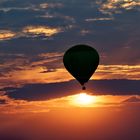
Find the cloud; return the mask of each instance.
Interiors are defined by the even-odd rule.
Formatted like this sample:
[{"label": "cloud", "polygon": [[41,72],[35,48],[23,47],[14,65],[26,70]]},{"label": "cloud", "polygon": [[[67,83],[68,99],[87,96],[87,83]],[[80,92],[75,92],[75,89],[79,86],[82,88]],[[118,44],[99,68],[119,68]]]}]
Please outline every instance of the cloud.
[{"label": "cloud", "polygon": [[7,40],[14,38],[16,35],[15,33],[9,30],[0,30],[0,41]]},{"label": "cloud", "polygon": [[42,36],[47,37],[51,37],[63,31],[62,30],[62,29],[58,27],[59,28],[44,26],[26,26],[28,27],[24,27],[21,31],[13,32],[15,31],[5,30],[0,30],[0,41],[10,40],[11,39],[23,37],[29,37],[33,38],[41,36],[44,37]]},{"label": "cloud", "polygon": [[[140,76],[140,65],[99,65],[99,66],[95,74],[94,76],[93,74],[93,78],[99,79],[97,78],[104,79],[133,79],[137,80],[135,79],[139,80],[140,79],[139,74]],[[103,59],[105,59],[104,57],[106,57],[107,56],[103,56],[103,57]]]},{"label": "cloud", "polygon": [[56,2],[52,3],[52,2],[41,3],[45,1],[42,0],[38,2],[36,1],[24,1],[24,3],[20,2],[20,3],[16,0],[15,1],[11,1],[7,0],[8,1],[1,1],[0,11],[1,10],[5,12],[8,12],[14,10],[19,10],[17,11],[23,10],[27,10],[40,11],[44,9],[47,10],[45,9],[58,8],[62,8],[64,5],[61,3]]},{"label": "cloud", "polygon": [[[0,54],[1,58],[0,71],[1,74],[0,85],[1,88],[6,86],[9,85],[13,86],[14,84],[19,86],[29,83],[27,84],[44,83],[52,83],[68,81],[74,79],[74,77],[70,75],[64,67],[62,59],[63,53],[59,53],[55,52],[57,53],[42,53],[38,55],[34,56],[27,56],[20,54],[16,55],[12,54],[8,54],[6,58],[4,54]],[[92,79],[120,79],[139,80],[140,78],[140,66],[138,65],[99,65],[99,67],[91,78]],[[6,64],[4,66],[3,63],[4,63]]]},{"label": "cloud", "polygon": [[[4,90],[0,90],[0,110],[1,108],[2,107],[3,107],[7,105],[11,100],[8,96],[5,96],[3,91],[5,90],[3,89]],[[3,106],[1,106],[2,104]],[[13,88],[12,87],[12,89],[13,89]]]},{"label": "cloud", "polygon": [[47,27],[43,26],[27,26],[29,27],[25,27],[23,30],[23,33],[28,34],[32,36],[34,35],[35,36],[43,35],[47,37],[53,36],[54,35],[62,31],[61,30],[60,28],[52,28],[45,26]]},{"label": "cloud", "polygon": [[[138,9],[138,2],[134,0],[135,4],[130,1],[121,1],[117,0],[113,1],[109,0],[110,1],[93,1],[87,0],[86,2],[82,0],[74,1],[70,2],[64,1],[60,1],[58,2],[54,1],[50,3],[43,0],[39,1],[28,1],[20,2],[16,1],[8,1],[1,5],[1,8],[12,7],[22,8],[33,7],[27,10],[22,9],[20,10],[14,9],[6,12],[0,11],[1,19],[0,26],[5,30],[11,31],[16,35],[9,40],[0,42],[0,52],[23,53],[33,55],[34,53],[51,52],[63,52],[73,45],[73,44],[82,43],[90,44],[98,50],[100,54],[104,54],[108,57],[102,60],[102,64],[124,64],[135,65],[140,63],[139,54],[139,21],[139,10],[134,11],[134,9]],[[136,8],[128,10],[124,10],[124,8],[121,8],[121,13],[116,13],[112,15],[104,13],[99,9],[103,7],[110,7],[108,5],[112,5],[113,2],[113,6],[119,4],[123,5],[127,3],[132,5]],[[23,32],[25,28],[29,30],[24,32]],[[29,47],[32,51],[28,51]],[[32,9],[38,9],[39,10],[32,10]],[[9,23],[11,24],[4,24]]]},{"label": "cloud", "polygon": [[102,6],[100,6],[100,11],[104,13],[108,13],[110,14],[117,13],[121,13],[122,9],[129,10],[133,9],[137,9],[138,11],[140,4],[140,2],[137,0],[132,0],[134,1],[130,0],[111,0],[105,1],[105,2],[101,0],[101,1],[97,3]]},{"label": "cloud", "polygon": [[55,2],[53,3],[41,3],[40,6],[42,9],[51,8],[60,8],[64,7],[64,4],[59,2]]},{"label": "cloud", "polygon": [[137,97],[137,96],[133,96],[123,101],[123,103],[135,103],[140,102],[140,98]]},{"label": "cloud", "polygon": [[[26,85],[18,89],[18,87],[16,91],[17,92],[19,93],[17,93],[7,93],[8,96],[16,99],[31,100],[29,99],[34,100],[44,100],[53,98],[62,97],[67,95],[71,95],[72,88],[70,88],[70,84],[69,82],[67,83],[60,83],[44,84],[32,84]],[[67,88],[67,94],[66,92],[65,90],[64,92],[64,86],[66,90]],[[62,90],[63,89],[63,92]],[[20,97],[17,97],[18,96]]]},{"label": "cloud", "polygon": [[0,7],[0,10],[4,12],[4,13],[9,12],[15,10],[15,11],[19,11],[24,10],[24,11],[28,10],[32,10],[36,11],[37,10],[38,12],[39,9],[34,5],[29,5],[31,6],[21,7],[4,7],[6,8]]},{"label": "cloud", "polygon": [[85,21],[90,22],[99,21],[103,21],[108,20],[111,21],[109,20],[114,20],[113,16],[112,18],[110,17],[104,17],[102,18],[91,18],[85,19]]},{"label": "cloud", "polygon": [[[27,84],[22,87],[15,89],[17,90],[11,91],[7,91],[6,96],[7,94],[10,98],[19,99],[32,101],[33,100],[47,100],[49,99],[62,97],[78,93],[82,92],[81,90],[81,86],[77,83],[74,81],[71,81],[67,82],[56,83],[44,84]],[[94,95],[140,95],[140,91],[139,87],[140,81],[136,80],[97,80],[93,81],[90,81],[87,85],[87,92]]]},{"label": "cloud", "polygon": [[[59,62],[62,57],[63,53],[56,52],[54,53],[41,53],[35,56],[33,54],[33,56],[21,54],[14,54],[10,53],[4,54],[6,53],[0,53],[1,61],[0,65],[1,69],[0,71],[4,74],[8,74],[10,72],[14,71],[18,70],[17,71],[30,69],[36,67],[40,67],[45,68],[45,67],[49,69],[50,68],[56,68],[60,67],[61,64],[58,65],[57,62]],[[2,64],[5,63],[5,65]],[[6,54],[6,59],[5,57]]]},{"label": "cloud", "polygon": [[[40,101],[29,102],[22,100],[15,100],[4,95],[0,95],[0,112],[1,116],[3,114],[11,114],[26,113],[46,113],[50,111],[50,107],[53,106],[50,102],[51,101],[46,101],[42,102],[44,101],[38,102]],[[8,91],[14,91],[14,89],[7,88]],[[46,109],[46,105],[50,105],[47,107]],[[53,103],[55,102],[53,101],[52,101]]]},{"label": "cloud", "polygon": [[4,99],[0,99],[0,104],[6,104],[6,101]]},{"label": "cloud", "polygon": [[[42,53],[37,56],[26,56],[21,54],[15,55],[17,54],[8,54],[6,58],[5,59],[5,54],[0,54],[1,58],[0,71],[1,75],[0,84],[1,88],[3,86],[5,87],[8,83],[8,85],[12,85],[14,84],[19,86],[24,84],[27,83],[46,83],[55,82],[66,81],[73,78],[66,72],[66,70],[61,68],[63,64],[62,63],[62,57],[63,53],[59,53],[55,52],[57,53]],[[5,64],[5,65],[2,64],[6,63]]]},{"label": "cloud", "polygon": [[81,43],[88,44],[96,48],[100,54],[101,58],[100,66],[92,78],[95,79],[117,79],[124,78],[122,79],[140,80],[140,70],[139,66],[140,62],[140,50],[139,46],[140,42],[139,37],[140,36],[139,27],[140,20],[139,15],[139,1],[123,1],[119,0],[111,1],[113,0],[103,1],[104,0],[94,1],[89,0],[85,1],[84,0],[64,1],[64,0],[57,2],[55,1],[47,2],[43,0],[38,1],[30,0],[31,1],[26,0],[22,2],[17,0],[8,1],[1,2],[0,7],[0,15],[1,19],[0,24],[0,64],[0,73],[1,77],[0,82],[0,87],[2,88],[8,85],[18,87],[25,85],[23,84],[52,83],[66,81],[73,79],[73,77],[69,75],[63,66],[62,59],[63,53],[69,48],[75,44]]},{"label": "cloud", "polygon": [[83,36],[85,36],[89,34],[91,34],[93,33],[89,30],[84,29],[80,31],[80,34]]}]

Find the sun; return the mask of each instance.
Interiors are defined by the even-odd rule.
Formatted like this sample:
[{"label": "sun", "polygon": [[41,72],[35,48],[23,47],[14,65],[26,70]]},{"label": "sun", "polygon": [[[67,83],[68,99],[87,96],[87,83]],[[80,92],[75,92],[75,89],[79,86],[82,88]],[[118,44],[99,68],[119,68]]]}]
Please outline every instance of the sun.
[{"label": "sun", "polygon": [[79,94],[78,94],[74,96],[73,97],[72,103],[75,105],[80,106],[87,106],[91,105],[96,102],[96,96],[89,95],[86,93],[81,93]]}]

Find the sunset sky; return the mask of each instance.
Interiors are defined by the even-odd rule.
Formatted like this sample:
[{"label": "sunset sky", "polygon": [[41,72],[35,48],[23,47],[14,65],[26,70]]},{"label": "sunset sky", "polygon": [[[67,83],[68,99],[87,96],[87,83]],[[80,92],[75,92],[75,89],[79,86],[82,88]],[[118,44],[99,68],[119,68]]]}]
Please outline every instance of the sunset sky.
[{"label": "sunset sky", "polygon": [[[139,130],[140,132],[140,0],[0,0],[0,140],[140,140]],[[77,44],[87,44],[95,48],[100,53],[100,63],[97,70],[86,85],[87,90],[83,92],[79,83],[68,73],[63,64],[63,56],[66,50]]]}]

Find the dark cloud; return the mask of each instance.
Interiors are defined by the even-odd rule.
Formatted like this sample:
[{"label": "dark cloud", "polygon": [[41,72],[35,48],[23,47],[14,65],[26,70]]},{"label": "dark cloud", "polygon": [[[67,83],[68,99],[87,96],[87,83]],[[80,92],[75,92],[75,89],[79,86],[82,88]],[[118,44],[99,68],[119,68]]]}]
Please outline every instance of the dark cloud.
[{"label": "dark cloud", "polygon": [[[61,97],[68,95],[71,95],[73,91],[73,87],[74,89],[75,90],[77,86],[77,90],[80,86],[78,87],[79,86],[73,83],[76,83],[72,81],[70,82],[55,83],[47,84],[32,84],[26,85],[20,88],[17,88],[16,91],[14,87],[14,91],[10,92],[7,92],[7,95],[13,98],[17,99],[34,100],[42,100]],[[74,87],[74,85],[76,85],[75,88]]]},{"label": "dark cloud", "polygon": [[2,99],[0,99],[0,104],[6,104],[6,100]]},{"label": "dark cloud", "polygon": [[[45,84],[27,84],[20,88],[12,88],[14,89],[13,92],[10,87],[10,89],[11,91],[7,91],[6,95],[7,95],[12,98],[16,99],[31,100],[44,100],[61,97],[74,94],[81,92],[83,92],[81,89],[80,85],[74,81],[70,81],[68,82],[55,83]],[[140,95],[140,91],[139,87],[140,81],[136,80],[96,80],[94,81],[90,81],[87,85],[87,92],[88,92],[94,95]]]}]

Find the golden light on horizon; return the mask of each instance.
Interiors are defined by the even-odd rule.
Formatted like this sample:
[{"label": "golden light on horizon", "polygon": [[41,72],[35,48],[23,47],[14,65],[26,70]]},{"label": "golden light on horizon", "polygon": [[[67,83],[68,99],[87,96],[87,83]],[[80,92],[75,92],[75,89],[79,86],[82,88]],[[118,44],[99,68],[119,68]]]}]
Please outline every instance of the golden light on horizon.
[{"label": "golden light on horizon", "polygon": [[81,93],[79,94],[78,94],[74,96],[73,95],[72,104],[73,104],[77,106],[89,106],[95,103],[96,103],[96,96],[89,95],[86,93]]}]

